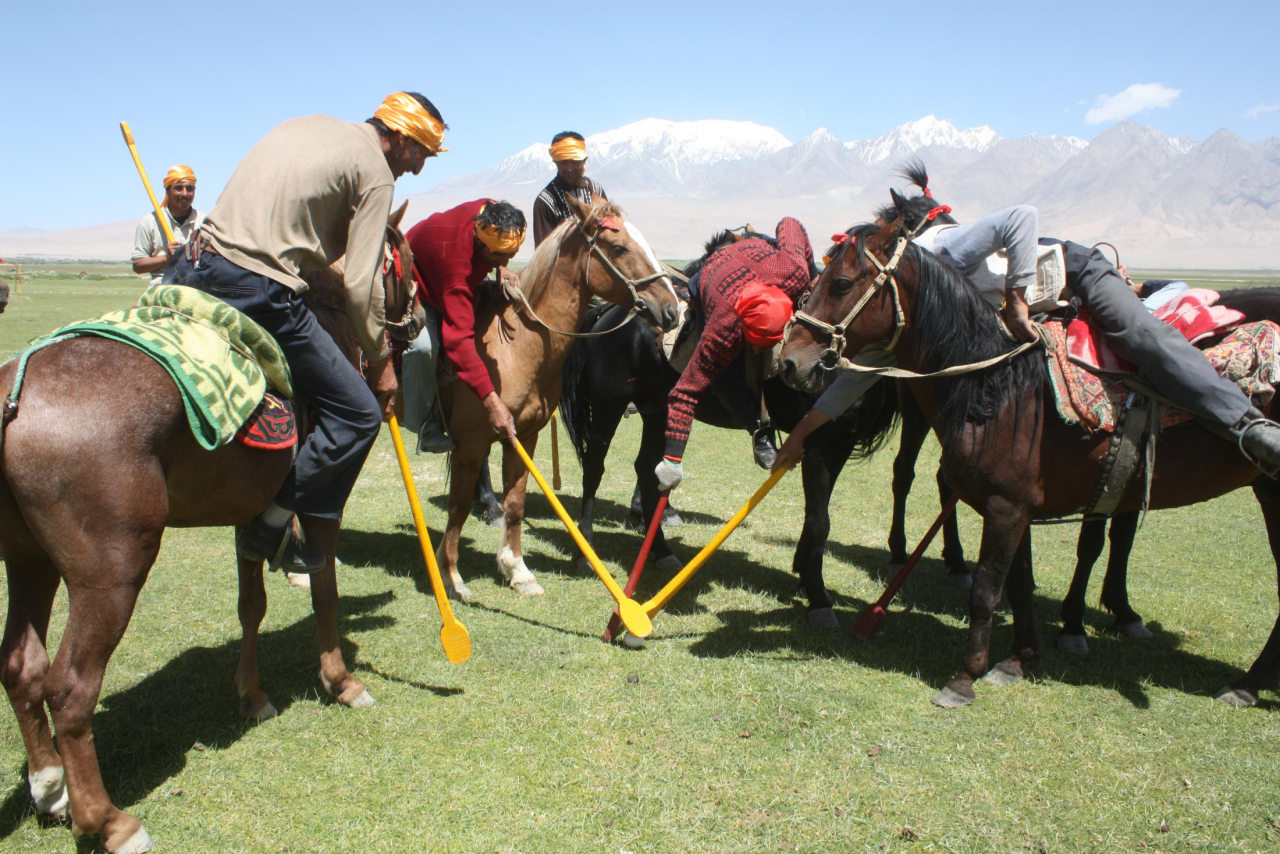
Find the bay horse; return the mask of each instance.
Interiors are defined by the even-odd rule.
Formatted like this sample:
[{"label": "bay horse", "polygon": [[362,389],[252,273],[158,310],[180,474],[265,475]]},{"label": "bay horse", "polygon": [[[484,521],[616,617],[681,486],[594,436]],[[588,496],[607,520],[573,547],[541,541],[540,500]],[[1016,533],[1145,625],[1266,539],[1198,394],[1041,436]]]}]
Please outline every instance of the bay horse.
[{"label": "bay horse", "polygon": [[[625,220],[620,209],[599,197],[589,206],[569,198],[573,215],[548,235],[520,275],[520,289],[532,313],[518,303],[478,307],[476,327],[477,348],[501,398],[511,412],[521,444],[532,455],[540,431],[562,398],[561,370],[593,295],[624,307],[658,328],[671,328],[679,315],[675,288],[637,226]],[[458,541],[471,505],[471,497],[486,451],[501,437],[490,428],[484,406],[469,387],[455,379],[441,384],[440,401],[457,447],[451,452],[447,526],[438,550],[441,574],[452,596],[467,601],[472,595],[458,569]],[[500,574],[513,589],[527,596],[545,592],[523,560],[521,537],[528,471],[514,449],[503,443],[503,541],[496,559]]]},{"label": "bay horse", "polygon": [[[14,710],[27,753],[29,785],[40,818],[71,821],[72,833],[115,854],[134,854],[151,849],[152,841],[136,817],[115,807],[103,786],[91,724],[108,661],[124,634],[167,527],[244,526],[272,502],[292,465],[292,450],[263,450],[233,441],[209,452],[193,437],[179,392],[163,366],[133,347],[101,337],[77,337],[46,347],[30,356],[18,411],[0,437],[0,548],[6,561],[8,613],[0,654],[0,675]],[[344,663],[339,644],[334,549],[340,522],[303,516],[300,521],[308,539],[328,556],[324,569],[312,576],[311,592],[320,641],[320,678],[326,689],[346,706],[368,705],[373,699]],[[257,638],[266,603],[261,564],[240,560],[239,565],[239,614],[244,636],[235,680],[244,717],[260,719],[276,713],[258,684]],[[401,263],[384,269],[387,317],[405,316],[412,310],[407,280],[398,273],[411,267],[412,255],[398,227],[404,206],[388,221],[388,261],[398,254]],[[45,641],[58,585],[67,586],[68,618],[56,656],[51,665]],[[13,389],[17,360],[0,365],[0,398]],[[59,737],[55,749],[46,705]]]},{"label": "bay horse", "polygon": [[[953,490],[983,517],[983,537],[969,605],[970,622],[960,670],[931,701],[950,709],[974,702],[973,681],[984,677],[999,685],[1018,680],[1039,651],[1034,622],[1028,528],[1031,519],[1068,516],[1086,505],[1097,482],[1110,436],[1088,434],[1061,421],[1046,398],[1047,369],[1043,352],[1029,351],[982,370],[947,378],[921,378],[910,381],[911,392],[942,444],[942,463]],[[786,338],[780,371],[792,386],[812,393],[825,385],[841,351],[850,353],[901,331],[896,351],[900,367],[917,372],[932,372],[1007,355],[1014,347],[1001,332],[997,312],[962,276],[907,239],[921,217],[916,201],[933,207],[933,199],[909,200],[892,193],[897,215],[891,222],[854,227],[832,250],[833,263],[821,275]],[[1230,444],[1193,421],[1160,432],[1161,450],[1152,473],[1150,503],[1152,510],[1198,503],[1251,484],[1260,504],[1274,555],[1280,547],[1280,490]],[[1223,703],[1254,706],[1260,689],[1276,687],[1280,673],[1280,619],[1262,651],[1244,676],[1215,693]],[[1013,654],[989,668],[992,616],[1007,581],[1014,624]],[[1142,489],[1134,489],[1120,505],[1119,512],[1139,510]],[[881,265],[897,266],[889,276],[879,276]],[[901,247],[900,265],[890,258]],[[842,331],[838,346],[830,337]]]},{"label": "bay horse", "polygon": [[[629,403],[634,403],[642,419],[642,438],[634,463],[645,523],[655,508],[659,490],[654,469],[663,456],[668,396],[679,378],[653,331],[633,324],[606,335],[580,342],[566,363],[561,413],[584,472],[579,527],[590,541],[594,527],[595,499],[612,439]],[[821,571],[830,527],[829,500],[836,481],[848,459],[868,456],[880,447],[896,422],[896,390],[890,383],[879,383],[858,407],[852,408],[838,420],[815,431],[806,442],[806,453],[801,467],[805,502],[805,519],[792,564],[808,598],[807,621],[816,628],[836,628],[838,624]],[[744,360],[740,356],[717,379],[695,409],[696,420],[716,427],[737,430],[754,422],[759,410],[747,383]],[[815,400],[788,387],[776,377],[763,383],[763,392],[774,427],[790,431]],[[716,251],[742,238],[723,230],[706,243],[704,254],[684,270],[692,278]],[[660,526],[650,553],[658,569],[677,570],[681,564],[669,547]],[[617,325],[619,311],[613,307],[592,310],[582,328],[586,330],[607,330]],[[748,236],[771,240],[768,236],[747,232]]]}]

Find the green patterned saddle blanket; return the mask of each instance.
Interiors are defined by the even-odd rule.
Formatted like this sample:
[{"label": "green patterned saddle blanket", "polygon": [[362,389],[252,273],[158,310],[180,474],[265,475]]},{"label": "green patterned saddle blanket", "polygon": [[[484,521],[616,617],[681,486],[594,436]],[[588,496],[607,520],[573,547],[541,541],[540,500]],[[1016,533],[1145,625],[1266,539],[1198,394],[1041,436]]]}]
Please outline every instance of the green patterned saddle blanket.
[{"label": "green patterned saddle blanket", "polygon": [[134,346],[153,358],[171,375],[179,390],[193,434],[202,447],[211,450],[230,441],[261,405],[268,386],[285,397],[293,397],[290,371],[281,348],[268,332],[247,316],[218,299],[196,289],[180,286],[161,286],[146,291],[136,306],[66,326],[36,340],[24,351],[10,400],[17,400],[26,359],[36,350],[67,338],[90,335],[107,338]]}]

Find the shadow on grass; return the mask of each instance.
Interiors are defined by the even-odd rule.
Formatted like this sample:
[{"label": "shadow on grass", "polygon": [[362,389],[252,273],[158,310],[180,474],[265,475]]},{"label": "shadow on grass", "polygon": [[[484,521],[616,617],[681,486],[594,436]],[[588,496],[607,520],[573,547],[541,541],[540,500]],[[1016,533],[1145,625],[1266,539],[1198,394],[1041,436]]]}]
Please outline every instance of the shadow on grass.
[{"label": "shadow on grass", "polygon": [[[239,701],[232,681],[241,651],[239,638],[219,645],[187,649],[131,687],[103,697],[91,724],[105,788],[116,806],[127,809],[183,770],[193,749],[221,750],[230,747],[257,725],[238,718]],[[262,683],[276,708],[283,714],[296,700],[318,698],[323,692],[317,678],[317,632],[313,615],[285,627],[260,633]],[[425,685],[384,674],[358,660],[359,646],[350,639],[353,634],[384,628],[395,622],[393,617],[375,614],[394,598],[390,592],[340,599],[341,653],[350,670],[374,672],[381,677],[447,697],[461,690]],[[18,771],[20,783],[0,806],[0,840],[10,837],[32,812],[23,762]]]}]

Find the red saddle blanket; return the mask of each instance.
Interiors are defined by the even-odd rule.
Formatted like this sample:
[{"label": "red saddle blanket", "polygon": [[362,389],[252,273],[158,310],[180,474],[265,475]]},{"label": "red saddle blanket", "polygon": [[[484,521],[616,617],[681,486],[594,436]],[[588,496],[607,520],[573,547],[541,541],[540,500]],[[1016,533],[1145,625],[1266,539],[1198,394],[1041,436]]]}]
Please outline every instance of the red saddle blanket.
[{"label": "red saddle blanket", "polygon": [[269,450],[281,450],[293,447],[297,442],[297,423],[292,403],[286,398],[267,392],[258,407],[236,434],[236,439],[246,446]]},{"label": "red saddle blanket", "polygon": [[[1058,413],[1068,424],[1078,423],[1090,431],[1113,432],[1116,424],[1115,407],[1124,405],[1130,393],[1115,375],[1104,377],[1076,363],[1071,340],[1071,330],[1060,323],[1045,324],[1049,346],[1048,359],[1049,374]],[[1280,378],[1280,327],[1268,320],[1237,326],[1219,343],[1203,351],[1220,374],[1233,381],[1260,407],[1269,403],[1275,392],[1275,384]],[[1161,427],[1166,427],[1191,419],[1184,411],[1161,405],[1160,410]],[[1215,333],[1204,331],[1206,319],[1202,316],[1197,322],[1187,325],[1185,329],[1202,332],[1193,341]],[[1108,349],[1107,364],[1127,364]]]}]

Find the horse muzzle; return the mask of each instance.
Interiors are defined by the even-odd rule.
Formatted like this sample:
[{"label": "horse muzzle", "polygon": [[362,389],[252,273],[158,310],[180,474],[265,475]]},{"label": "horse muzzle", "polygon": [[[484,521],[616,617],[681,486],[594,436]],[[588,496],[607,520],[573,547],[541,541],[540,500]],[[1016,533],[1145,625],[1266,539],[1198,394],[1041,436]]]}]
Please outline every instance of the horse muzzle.
[{"label": "horse muzzle", "polygon": [[804,365],[793,356],[784,356],[781,360],[779,366],[779,375],[787,386],[806,394],[818,394],[826,388],[834,377],[834,371],[827,370],[818,360],[813,360]]}]

